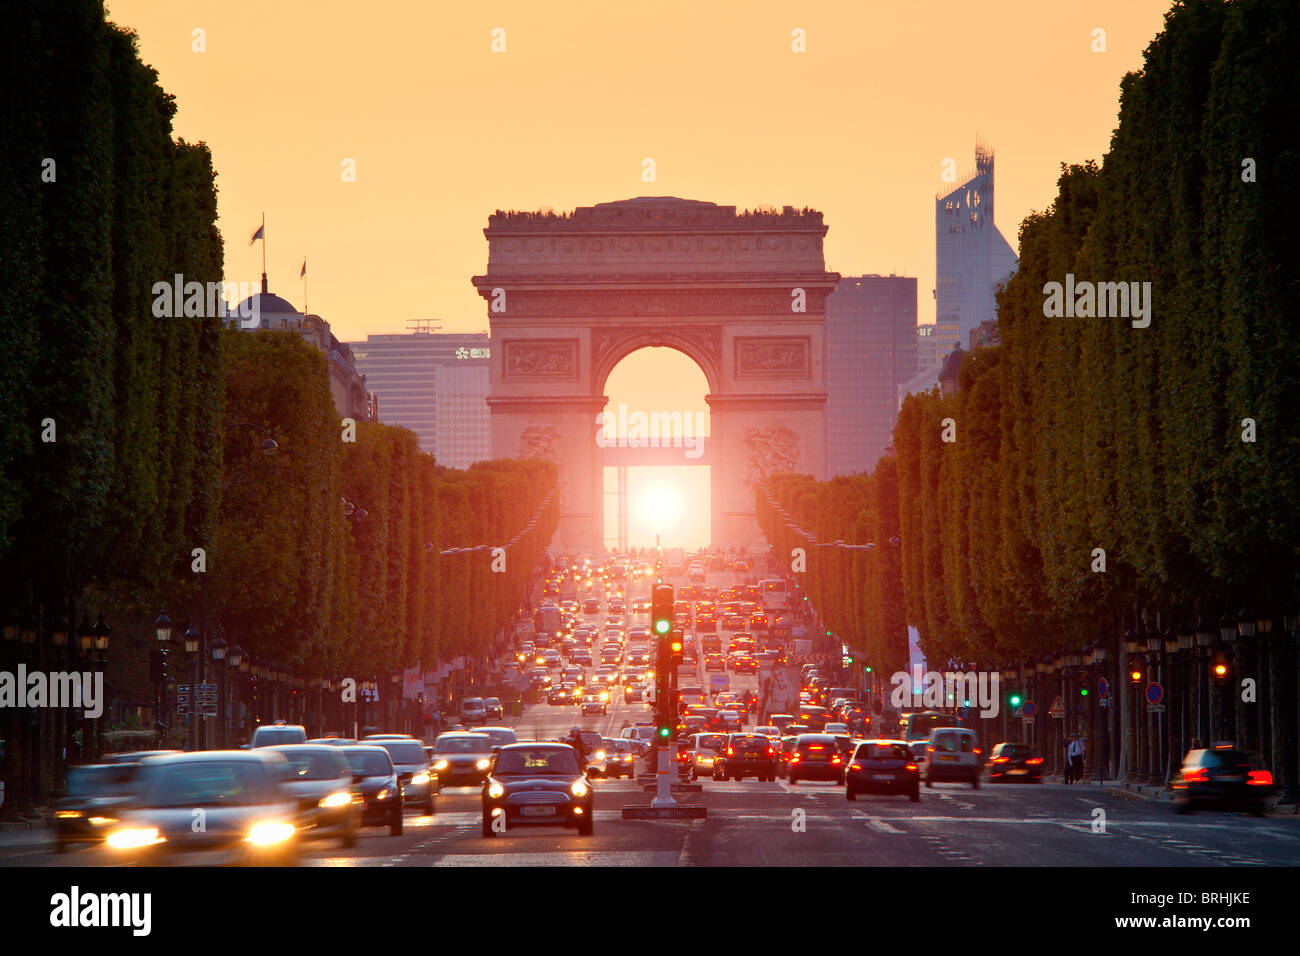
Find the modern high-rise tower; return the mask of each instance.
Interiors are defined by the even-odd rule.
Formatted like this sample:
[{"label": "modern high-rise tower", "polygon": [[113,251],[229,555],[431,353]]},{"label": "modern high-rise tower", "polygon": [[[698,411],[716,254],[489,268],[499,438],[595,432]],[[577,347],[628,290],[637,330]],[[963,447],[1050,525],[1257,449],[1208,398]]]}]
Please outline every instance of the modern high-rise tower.
[{"label": "modern high-rise tower", "polygon": [[995,289],[1013,274],[1018,265],[1015,252],[994,224],[994,151],[978,141],[975,149],[976,169],[960,185],[936,198],[936,333],[940,359],[960,344],[967,348],[971,331],[985,322],[996,320]]}]

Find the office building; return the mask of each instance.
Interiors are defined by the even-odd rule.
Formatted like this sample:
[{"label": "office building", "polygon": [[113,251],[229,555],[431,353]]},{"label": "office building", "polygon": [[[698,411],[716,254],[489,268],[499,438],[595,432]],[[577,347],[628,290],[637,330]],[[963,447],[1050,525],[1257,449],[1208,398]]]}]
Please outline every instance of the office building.
[{"label": "office building", "polygon": [[358,365],[383,405],[385,423],[404,426],[417,434],[422,451],[433,454],[440,464],[459,469],[491,457],[491,426],[486,398],[490,391],[489,372],[490,343],[487,332],[463,334],[439,333],[431,323],[422,320],[412,324],[411,333],[370,335],[363,341],[350,343]]},{"label": "office building", "polygon": [[865,275],[841,278],[826,303],[826,376],[828,400],[825,407],[827,470],[829,476],[870,471],[891,442],[899,402],[898,387],[915,375],[917,358],[917,279],[898,276]]}]

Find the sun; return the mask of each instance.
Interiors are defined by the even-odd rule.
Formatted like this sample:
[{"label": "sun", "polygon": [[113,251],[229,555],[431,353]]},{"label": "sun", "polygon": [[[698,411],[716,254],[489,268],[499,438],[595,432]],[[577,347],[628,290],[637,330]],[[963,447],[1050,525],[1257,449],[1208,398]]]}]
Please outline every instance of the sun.
[{"label": "sun", "polygon": [[681,495],[676,488],[663,484],[654,484],[646,488],[641,495],[638,504],[641,520],[657,533],[663,533],[675,528],[681,517],[682,511]]}]

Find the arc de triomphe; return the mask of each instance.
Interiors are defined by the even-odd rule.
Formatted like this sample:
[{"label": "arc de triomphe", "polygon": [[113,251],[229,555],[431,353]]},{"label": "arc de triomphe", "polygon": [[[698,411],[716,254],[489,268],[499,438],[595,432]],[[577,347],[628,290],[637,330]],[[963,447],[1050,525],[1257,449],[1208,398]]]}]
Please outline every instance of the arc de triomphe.
[{"label": "arc de triomphe", "polygon": [[[564,484],[561,521],[554,545],[566,549],[601,548],[604,534],[602,451],[597,439],[607,377],[622,358],[646,346],[674,348],[696,361],[707,379],[711,454],[711,542],[716,546],[750,545],[762,540],[754,515],[754,482],[771,473],[798,472],[825,478],[824,302],[840,276],[824,270],[822,213],[808,210],[737,212],[735,207],[666,197],[645,197],[578,208],[571,213],[534,212],[493,214],[485,231],[489,248],[487,273],[471,280],[487,302],[492,340],[489,399],[493,458],[543,456],[557,461]],[[668,384],[662,407],[677,404]]]}]

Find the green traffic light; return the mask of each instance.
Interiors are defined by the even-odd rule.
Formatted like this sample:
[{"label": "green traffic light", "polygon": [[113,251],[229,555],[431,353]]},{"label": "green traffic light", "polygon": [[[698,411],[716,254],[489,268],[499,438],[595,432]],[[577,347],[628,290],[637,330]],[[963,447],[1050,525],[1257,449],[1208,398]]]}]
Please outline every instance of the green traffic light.
[{"label": "green traffic light", "polygon": [[671,626],[669,621],[661,619],[655,622],[655,627],[656,633],[661,634],[669,633],[668,632]]},{"label": "green traffic light", "polygon": [[662,737],[668,737],[670,732],[669,727],[661,727],[658,734]]},{"label": "green traffic light", "polygon": [[1080,695],[1086,697],[1089,693],[1087,688],[1081,688],[1080,691]]},{"label": "green traffic light", "polygon": [[1023,699],[1018,695],[1011,695],[1010,702],[1013,707],[1017,707],[1021,705]]}]

